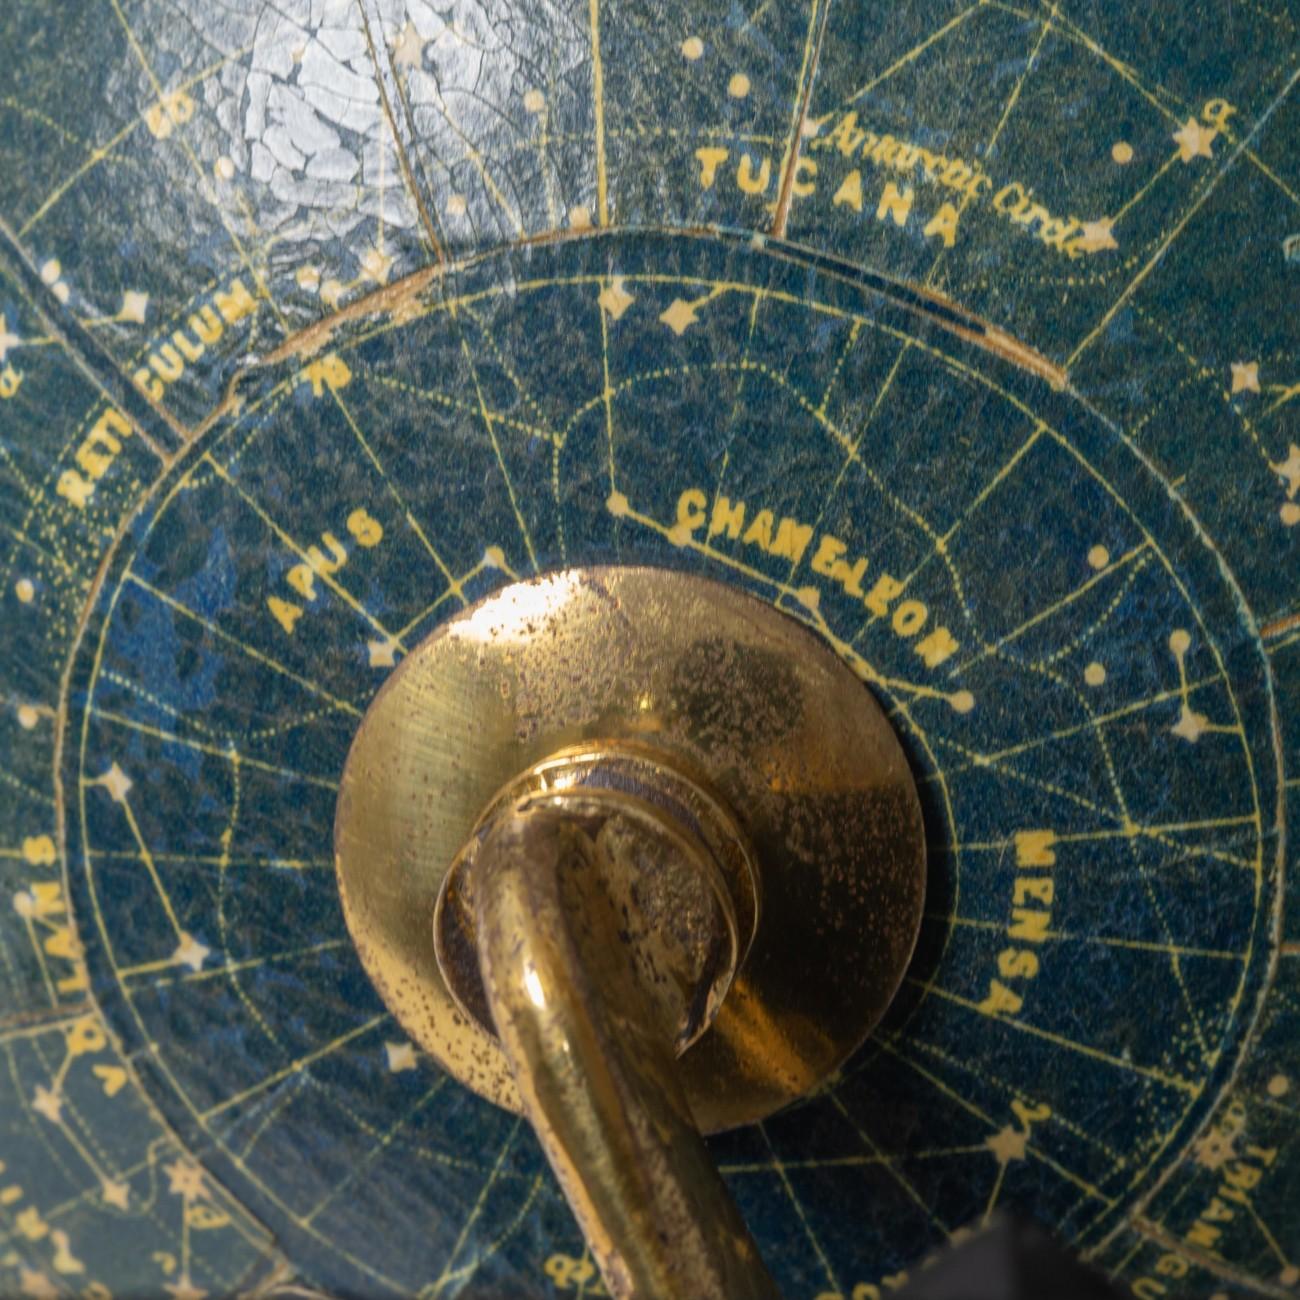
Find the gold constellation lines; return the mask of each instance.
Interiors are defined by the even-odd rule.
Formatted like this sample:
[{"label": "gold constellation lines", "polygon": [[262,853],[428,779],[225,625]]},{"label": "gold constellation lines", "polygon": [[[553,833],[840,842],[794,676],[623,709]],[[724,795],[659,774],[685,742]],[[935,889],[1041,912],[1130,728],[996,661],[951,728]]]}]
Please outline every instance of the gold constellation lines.
[{"label": "gold constellation lines", "polygon": [[146,843],[129,800],[129,794],[133,787],[133,782],[115,761],[102,776],[87,783],[103,787],[114,802],[121,806],[136,844],[138,853],[150,877],[157,895],[177,940],[177,945],[168,958],[121,974],[140,973],[147,969],[160,969],[174,965],[184,966],[193,971],[199,972],[212,950],[182,927],[170,898],[160,879],[152,854]]}]

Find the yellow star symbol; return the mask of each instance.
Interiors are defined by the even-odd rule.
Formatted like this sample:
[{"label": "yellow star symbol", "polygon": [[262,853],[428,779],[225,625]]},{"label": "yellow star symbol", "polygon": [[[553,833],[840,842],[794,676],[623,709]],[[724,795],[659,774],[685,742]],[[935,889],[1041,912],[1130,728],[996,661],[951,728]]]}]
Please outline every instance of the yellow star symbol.
[{"label": "yellow star symbol", "polygon": [[1178,721],[1171,728],[1172,733],[1191,744],[1195,744],[1204,733],[1208,725],[1208,720],[1206,716],[1193,710],[1187,705],[1183,703]]},{"label": "yellow star symbol", "polygon": [[698,318],[697,305],[682,299],[678,298],[659,316],[660,320],[680,337]]},{"label": "yellow star symbol", "polygon": [[1248,390],[1260,394],[1259,366],[1258,362],[1235,362],[1231,364],[1232,386],[1232,394]]},{"label": "yellow star symbol", "polygon": [[393,61],[396,66],[417,67],[422,66],[424,42],[415,27],[413,21],[408,20],[399,37],[393,51]]},{"label": "yellow star symbol", "polygon": [[615,276],[609,285],[604,288],[598,298],[599,305],[614,320],[619,320],[635,299],[626,289],[623,276]]},{"label": "yellow star symbol", "polygon": [[1087,252],[1112,250],[1119,247],[1113,235],[1114,218],[1102,218],[1091,222],[1083,223],[1082,234],[1077,246]]},{"label": "yellow star symbol", "polygon": [[1189,117],[1187,121],[1172,137],[1179,144],[1179,155],[1182,162],[1188,163],[1198,156],[1212,159],[1212,144],[1218,133],[1217,128],[1206,126],[1194,118]]},{"label": "yellow star symbol", "polygon": [[1008,1126],[987,1140],[985,1144],[995,1156],[1000,1164],[1006,1164],[1014,1160],[1025,1159],[1028,1136],[1027,1132]]},{"label": "yellow star symbol", "polygon": [[32,1103],[32,1109],[53,1123],[61,1123],[61,1109],[62,1101],[57,1091],[37,1086]]},{"label": "yellow star symbol", "polygon": [[192,1164],[180,1160],[163,1168],[168,1177],[170,1193],[190,1199],[203,1196],[205,1192],[202,1170]]},{"label": "yellow star symbol", "polygon": [[1235,1142],[1237,1134],[1218,1128],[1213,1128],[1194,1143],[1193,1149],[1197,1163],[1210,1170],[1217,1170],[1230,1161],[1236,1158]]},{"label": "yellow star symbol", "polygon": [[105,1203],[124,1211],[128,1209],[129,1193],[129,1187],[125,1182],[105,1180],[102,1186],[102,1196]]}]

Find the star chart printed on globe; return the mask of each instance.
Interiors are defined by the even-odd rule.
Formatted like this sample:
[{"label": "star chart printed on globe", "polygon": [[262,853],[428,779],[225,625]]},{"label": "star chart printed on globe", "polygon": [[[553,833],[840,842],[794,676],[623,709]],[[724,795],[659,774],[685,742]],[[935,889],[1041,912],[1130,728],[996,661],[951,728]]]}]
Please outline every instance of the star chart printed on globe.
[{"label": "star chart printed on globe", "polygon": [[331,839],[340,772],[360,719],[388,675],[443,620],[510,581],[574,564],[653,564],[730,582],[806,624],[856,670],[893,722],[921,792],[928,848],[926,919],[901,995],[867,1045],[814,1097],[709,1146],[783,1293],[795,1300],[881,1300],[931,1251],[1002,1209],[1033,1217],[1142,1300],[1300,1295],[1300,895],[1289,876],[1300,732],[1300,8],[1274,0],[8,0],[0,25],[0,1295],[34,1297],[598,1297],[605,1288],[527,1123],[466,1091],[418,1051],[371,986],[343,923]]}]

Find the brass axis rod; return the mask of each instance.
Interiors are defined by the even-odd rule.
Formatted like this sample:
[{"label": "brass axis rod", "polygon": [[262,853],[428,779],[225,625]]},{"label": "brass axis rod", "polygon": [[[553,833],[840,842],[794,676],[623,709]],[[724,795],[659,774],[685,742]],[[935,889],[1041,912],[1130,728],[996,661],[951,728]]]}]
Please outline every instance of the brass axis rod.
[{"label": "brass axis rod", "polygon": [[619,920],[610,901],[595,896],[577,918],[562,896],[562,872],[596,867],[599,849],[561,809],[515,808],[490,829],[479,851],[472,882],[479,960],[487,1001],[526,1110],[612,1295],[622,1300],[778,1300],[780,1295],[695,1126],[679,1075],[672,1035],[642,984],[618,935]]}]

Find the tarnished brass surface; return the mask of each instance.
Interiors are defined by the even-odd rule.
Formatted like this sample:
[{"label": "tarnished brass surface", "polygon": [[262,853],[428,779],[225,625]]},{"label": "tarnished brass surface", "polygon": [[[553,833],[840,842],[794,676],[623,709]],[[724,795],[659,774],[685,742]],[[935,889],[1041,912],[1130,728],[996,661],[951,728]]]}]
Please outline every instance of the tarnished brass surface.
[{"label": "tarnished brass surface", "polygon": [[620,791],[578,790],[525,797],[495,812],[466,868],[487,1004],[512,1068],[525,1107],[613,1297],[647,1300],[777,1300],[778,1292],[698,1133],[677,1067],[676,1046],[704,1016],[699,993],[718,993],[734,965],[737,938],[721,881],[703,847],[675,829],[672,816]]},{"label": "tarnished brass surface", "polygon": [[[643,749],[624,746],[575,747],[542,761],[509,785],[489,807],[444,881],[434,916],[434,939],[441,971],[455,1001],[490,1032],[495,1032],[482,985],[473,901],[467,878],[488,833],[518,805],[563,807],[570,817],[596,817],[592,832],[609,851],[604,857],[615,867],[624,866],[618,881],[624,943],[643,965],[647,986],[663,995],[683,989],[671,1031],[679,1055],[695,1042],[711,1023],[749,946],[757,923],[757,880],[752,854],[737,823],[701,783]],[[603,812],[613,799],[623,815],[608,825]],[[629,932],[634,914],[641,930]]]},{"label": "tarnished brass surface", "polygon": [[[546,788],[536,769],[564,751],[644,753],[680,774],[735,820],[757,877],[754,903],[728,885],[736,918],[738,962],[725,995],[692,1043],[690,1026],[677,1025],[668,1037],[690,1042],[676,1064],[689,1111],[703,1133],[755,1121],[816,1087],[858,1046],[890,1001],[907,964],[919,925],[924,885],[924,840],[919,806],[902,749],[868,690],[818,638],[776,610],[730,587],[693,576],[639,567],[564,571],[507,587],[446,623],[395,670],[362,722],[344,770],[336,824],[336,860],[347,922],[364,963],[390,1008],[417,1041],[459,1079],[492,1100],[518,1111],[524,1106],[505,1053],[460,985],[468,1015],[442,976],[430,928],[446,876],[490,809],[521,781]],[[737,859],[708,845],[724,878],[739,879]]]}]

